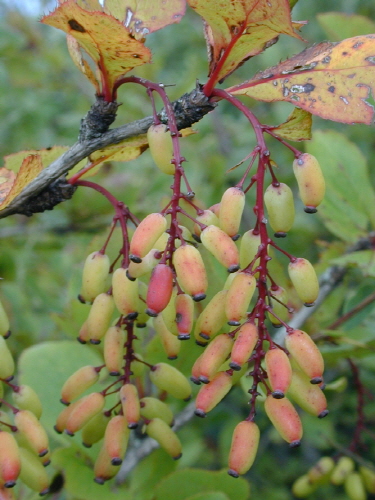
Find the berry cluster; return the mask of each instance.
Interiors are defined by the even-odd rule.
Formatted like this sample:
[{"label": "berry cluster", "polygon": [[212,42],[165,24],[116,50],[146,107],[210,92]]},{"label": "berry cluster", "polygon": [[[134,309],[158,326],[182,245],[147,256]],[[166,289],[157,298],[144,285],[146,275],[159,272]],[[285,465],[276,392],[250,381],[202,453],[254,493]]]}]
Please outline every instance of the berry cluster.
[{"label": "berry cluster", "polygon": [[346,456],[342,456],[335,461],[332,457],[322,457],[307,473],[296,480],[292,488],[293,494],[298,498],[306,498],[320,486],[330,483],[336,486],[344,486],[345,491],[350,500],[366,500],[368,494],[375,494],[375,475],[374,471],[365,466],[360,465],[358,471],[355,470],[355,463],[352,458]]},{"label": "berry cluster", "polygon": [[[118,201],[103,187],[75,176],[71,183],[96,189],[114,205],[115,214],[112,230],[102,249],[90,254],[85,261],[80,301],[93,304],[77,338],[82,343],[103,344],[104,365],[98,367],[86,366],[77,371],[63,385],[61,402],[67,405],[58,418],[55,429],[71,435],[81,430],[84,444],[88,446],[104,438],[94,467],[96,482],[101,483],[115,475],[126,451],[130,430],[142,422],[146,433],[155,439],[175,459],[181,457],[181,445],[172,428],[173,414],[163,400],[166,393],[186,401],[191,397],[191,387],[184,375],[170,364],[162,362],[153,365],[144,360],[138,347],[143,339],[142,328],[150,326],[162,343],[168,359],[177,359],[182,342],[192,338],[205,349],[192,366],[191,381],[201,386],[196,398],[196,416],[204,417],[222,400],[242,375],[252,376],[249,416],[235,428],[229,456],[229,474],[236,477],[247,472],[256,457],[260,431],[255,421],[257,400],[261,390],[265,395],[264,408],[274,427],[291,446],[298,446],[302,437],[302,422],[289,397],[306,411],[321,418],[328,414],[326,399],[322,391],[324,363],[318,347],[306,332],[289,327],[286,322],[289,313],[287,292],[274,281],[268,269],[270,247],[289,257],[288,273],[297,294],[306,306],[311,306],[318,297],[320,286],[310,261],[287,254],[267,234],[268,221],[278,239],[284,237],[293,225],[294,215],[293,195],[289,187],[277,180],[263,134],[267,131],[241,103],[223,91],[214,91],[220,98],[225,98],[243,112],[255,129],[258,143],[250,155],[250,164],[240,181],[225,191],[217,204],[205,209],[196,201],[182,165],[185,160],[180,154],[179,133],[171,106],[162,86],[133,77],[128,80],[146,86],[150,95],[156,90],[164,101],[169,126],[161,123],[154,109],[154,123],[147,133],[150,150],[156,166],[164,174],[173,176],[172,195],[162,211],[150,213],[140,222],[124,203]],[[293,167],[306,213],[314,213],[323,198],[325,189],[324,179],[317,160],[312,155],[299,152],[279,139],[296,154]],[[206,262],[210,254],[229,272],[224,284],[213,284],[217,290],[203,307],[209,284]],[[241,235],[240,230],[247,192],[256,185],[255,225]],[[117,259],[111,263],[105,249],[118,222],[123,236]],[[104,390],[79,397],[96,383],[103,368],[114,379]],[[266,326],[286,327],[285,347],[274,342]],[[107,396],[117,394],[117,400],[106,409]],[[264,190],[264,179],[268,170],[273,182]],[[256,157],[259,166],[245,186]],[[160,391],[158,400],[150,382]]]},{"label": "berry cluster", "polygon": [[[0,405],[4,407],[0,412],[0,497],[11,500],[16,498],[12,490],[18,479],[42,496],[47,494],[49,490],[49,478],[45,469],[50,462],[50,452],[47,434],[40,422],[42,411],[42,405],[38,396],[32,388],[26,384],[18,385],[12,383],[14,376],[15,364],[6,340],[10,336],[9,321],[1,303],[0,305]],[[5,399],[5,389],[11,390],[12,404]]]}]

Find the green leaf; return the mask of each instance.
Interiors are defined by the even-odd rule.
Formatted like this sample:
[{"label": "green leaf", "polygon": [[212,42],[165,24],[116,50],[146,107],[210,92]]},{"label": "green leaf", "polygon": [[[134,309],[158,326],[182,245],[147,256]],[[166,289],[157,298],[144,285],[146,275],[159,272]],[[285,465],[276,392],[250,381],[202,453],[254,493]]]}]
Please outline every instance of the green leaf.
[{"label": "green leaf", "polygon": [[[350,311],[359,306],[370,297],[374,298],[374,279],[369,278],[362,281],[353,291],[352,295],[348,295],[342,309],[342,314],[346,314]],[[340,327],[345,331],[348,330],[353,329],[362,322],[366,320],[375,308],[375,300],[373,300],[357,312]],[[370,317],[368,321],[372,321]]]},{"label": "green leaf", "polygon": [[67,337],[77,338],[79,330],[84,322],[87,318],[89,310],[88,304],[83,304],[75,298],[70,300],[65,309],[62,313],[51,313],[51,318],[54,322],[60,331],[64,333]]},{"label": "green leaf", "polygon": [[252,79],[226,90],[233,95],[246,95],[255,99],[268,102],[285,101],[308,111],[323,118],[344,123],[364,123],[369,125],[373,122],[374,110],[372,106],[366,102],[371,92],[375,94],[375,34],[350,38],[337,43],[325,42],[315,45],[273,67],[259,73]]},{"label": "green leaf", "polygon": [[132,495],[132,499],[150,500],[154,500],[155,488],[162,478],[172,473],[177,468],[177,462],[167,456],[165,451],[161,449],[157,449],[139,463],[129,477],[129,487]]},{"label": "green leaf", "polygon": [[228,496],[222,492],[218,491],[210,491],[212,492],[199,493],[189,497],[185,499],[187,500],[229,500]]},{"label": "green leaf", "polygon": [[375,334],[372,328],[361,327],[357,327],[352,330],[347,331],[341,330],[336,330],[332,331],[328,330],[324,330],[319,333],[333,337],[334,337],[335,344],[329,344],[319,345],[320,350],[322,353],[327,364],[334,364],[346,357],[352,357],[361,358],[375,353]]},{"label": "green leaf", "polygon": [[64,487],[69,494],[76,500],[133,500],[133,497],[123,488],[116,487],[113,482],[109,482],[102,485],[98,485],[93,481],[94,475],[93,470],[85,462],[85,457],[77,450],[72,447],[67,448],[61,448],[55,451],[52,456],[52,465],[58,470],[62,471],[65,480]]},{"label": "green leaf", "polygon": [[201,494],[208,492],[219,491],[224,494],[231,500],[248,500],[250,492],[249,485],[245,479],[241,478],[234,480],[229,476],[226,471],[215,472],[196,469],[186,469],[174,472],[160,482],[155,489],[155,500],[186,500],[194,495]]},{"label": "green leaf", "polygon": [[359,35],[365,35],[375,33],[375,23],[367,17],[356,14],[349,14],[338,12],[325,12],[317,15],[316,17],[320,25],[332,41],[339,41],[343,39],[353,37]]},{"label": "green leaf", "polygon": [[364,276],[371,276],[375,277],[375,250],[364,250],[362,251],[354,252],[340,257],[332,260],[332,263],[344,266],[351,266],[360,268]]},{"label": "green leaf", "polygon": [[375,193],[371,185],[366,159],[356,145],[347,139],[344,134],[331,130],[315,131],[312,141],[306,144],[306,151],[316,156],[322,168],[326,182],[326,193],[325,198],[319,207],[318,212],[328,229],[342,240],[353,243],[361,237],[366,236],[370,230],[369,223],[375,228]]},{"label": "green leaf", "polygon": [[92,349],[82,345],[75,341],[51,341],[38,344],[24,350],[19,359],[18,367],[19,373],[19,382],[30,385],[37,393],[42,401],[43,409],[41,420],[43,424],[53,437],[57,438],[58,436],[53,430],[56,418],[63,408],[59,401],[61,388],[66,379],[76,370],[85,365],[92,365],[97,366],[102,364],[102,359],[100,355]]}]

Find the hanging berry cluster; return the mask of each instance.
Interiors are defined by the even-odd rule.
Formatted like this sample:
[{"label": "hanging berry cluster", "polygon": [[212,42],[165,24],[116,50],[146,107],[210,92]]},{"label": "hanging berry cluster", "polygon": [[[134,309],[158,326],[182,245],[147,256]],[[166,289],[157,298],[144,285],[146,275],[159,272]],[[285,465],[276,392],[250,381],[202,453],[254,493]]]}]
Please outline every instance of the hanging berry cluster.
[{"label": "hanging berry cluster", "polygon": [[[147,434],[155,439],[175,460],[181,456],[181,443],[172,428],[173,415],[170,409],[143,380],[146,376],[159,391],[186,401],[191,397],[191,385],[184,375],[170,364],[162,362],[152,365],[138,353],[138,345],[144,334],[142,328],[151,328],[160,339],[169,360],[177,359],[182,341],[194,341],[204,349],[191,368],[191,381],[201,386],[195,401],[197,417],[205,417],[222,400],[241,376],[251,376],[253,381],[249,393],[249,416],[235,428],[229,456],[229,474],[236,477],[247,472],[255,459],[260,435],[256,415],[260,391],[266,395],[264,407],[269,418],[282,437],[293,447],[299,445],[303,432],[300,418],[290,398],[306,411],[321,418],[327,415],[327,403],[321,388],[323,384],[323,359],[315,343],[306,332],[290,328],[286,322],[289,310],[287,292],[275,282],[268,270],[270,246],[289,258],[288,273],[297,293],[305,306],[311,306],[318,297],[319,287],[314,269],[307,259],[290,255],[278,246],[268,234],[269,224],[277,238],[285,237],[293,225],[294,215],[293,195],[289,187],[277,180],[263,134],[267,131],[244,105],[224,91],[214,89],[211,96],[227,100],[245,114],[256,133],[257,144],[249,156],[251,162],[239,182],[226,190],[216,205],[203,209],[195,203],[193,191],[185,175],[179,142],[180,137],[172,107],[162,86],[133,77],[121,81],[138,83],[146,87],[149,95],[157,91],[164,103],[168,124],[161,123],[154,107],[154,124],[149,128],[147,136],[152,157],[159,170],[173,178],[171,198],[161,212],[152,212],[140,222],[125,204],[120,202],[101,186],[74,176],[72,183],[98,190],[113,204],[115,211],[112,229],[103,247],[86,258],[79,300],[92,304],[77,339],[82,343],[103,344],[104,365],[98,367],[86,366],[74,373],[63,386],[61,402],[67,406],[58,417],[55,430],[72,435],[81,430],[83,442],[87,447],[103,439],[94,468],[96,482],[102,483],[115,475],[126,451],[130,430],[142,423]],[[296,154],[293,167],[306,213],[314,213],[324,196],[325,184],[319,164],[313,156],[301,153],[282,141]],[[216,293],[205,302],[209,278],[201,251],[202,246],[229,272],[224,286],[216,286]],[[256,190],[255,225],[241,233],[241,222],[247,194],[252,187]],[[106,253],[106,247],[116,224],[120,225],[123,237],[116,261],[112,263]],[[80,398],[81,394],[96,383],[103,368],[114,379],[105,389]],[[286,327],[285,347],[274,342],[266,324]],[[118,393],[118,401],[106,408],[106,397]],[[271,184],[265,189],[266,172],[271,175]],[[258,163],[255,174],[249,174],[257,159]],[[187,220],[194,222],[192,232],[187,227]],[[136,228],[130,238],[131,225]]]},{"label": "hanging berry cluster", "polygon": [[[19,478],[27,486],[44,497],[49,491],[50,479],[45,469],[50,463],[50,449],[47,433],[40,421],[42,413],[42,405],[36,392],[27,384],[18,385],[14,383],[15,362],[6,342],[10,335],[8,316],[0,302],[0,404],[2,408],[0,412],[0,498],[12,500],[16,498],[12,490]],[[11,402],[5,398],[6,390],[11,391]]]},{"label": "hanging berry cluster", "polygon": [[[346,123],[373,123],[373,108],[366,102],[374,81],[373,35],[358,36],[336,43],[320,43],[236,86],[221,91],[215,87],[246,61],[276,43],[280,34],[302,39],[298,33],[304,22],[292,22],[289,1],[254,0],[249,2],[194,0],[186,2],[203,18],[209,58],[209,80],[199,90],[211,107],[204,112],[199,104],[187,121],[194,124],[220,100],[226,100],[245,116],[255,133],[256,143],[246,158],[250,163],[236,185],[229,187],[214,206],[203,208],[197,200],[183,168],[176,114],[162,85],[124,74],[151,61],[151,52],[145,45],[145,36],[183,18],[186,1],[142,3],[107,2],[64,0],[41,21],[65,32],[73,62],[95,87],[98,104],[83,121],[78,147],[63,154],[64,173],[95,151],[115,118],[117,89],[128,82],[145,86],[153,107],[153,121],[146,140],[157,168],[173,179],[169,200],[161,211],[150,213],[142,220],[101,185],[80,178],[94,166],[105,160],[98,158],[70,179],[69,195],[42,193],[49,199],[20,211],[27,214],[51,207],[70,196],[76,186],[92,188],[107,198],[115,210],[111,229],[102,247],[86,257],[79,300],[91,306],[78,334],[79,343],[102,344],[103,362],[100,366],[84,366],[70,376],[61,389],[62,410],[55,423],[55,431],[72,435],[80,431],[84,446],[100,445],[94,467],[95,481],[100,484],[115,476],[125,455],[131,430],[139,426],[176,460],[183,450],[173,427],[174,416],[166,401],[167,395],[186,401],[192,397],[192,382],[200,386],[195,403],[197,416],[204,417],[221,401],[241,377],[251,377],[248,401],[250,409],[247,418],[235,427],[229,455],[229,475],[236,477],[247,472],[256,458],[260,432],[255,418],[262,399],[266,414],[283,439],[293,447],[300,445],[303,425],[293,403],[320,419],[328,414],[323,388],[323,357],[308,333],[288,326],[288,295],[269,272],[270,251],[282,253],[289,261],[288,274],[297,294],[306,307],[314,305],[320,290],[314,268],[305,258],[288,254],[269,234],[270,226],[276,239],[284,238],[293,226],[295,216],[292,190],[278,179],[264,137],[267,133],[294,153],[293,169],[306,213],[315,213],[324,196],[325,182],[317,159],[290,146],[274,128],[262,125],[249,109],[234,96],[243,95],[265,101],[285,101],[295,105],[296,131],[301,117],[312,114]],[[45,432],[40,423],[40,403],[30,387],[12,384],[14,362],[7,345],[9,322],[0,304],[0,390],[5,384],[14,394],[14,406],[0,394],[0,400],[9,410],[0,413],[0,494],[7,498],[14,498],[10,492],[18,477],[40,494],[48,493],[48,481],[43,466],[48,464],[49,448]],[[156,333],[170,361],[177,358],[182,342],[196,342],[203,350],[191,368],[191,382],[173,364],[162,361],[150,364],[141,348],[142,340]],[[13,214],[25,182],[21,175],[9,187],[0,208]],[[29,182],[43,169],[42,155],[34,153],[26,157],[20,167]],[[210,281],[207,253],[229,272],[225,284]],[[243,227],[243,214],[249,190],[255,191],[254,227]],[[117,257],[112,263],[105,250],[118,225],[123,236]],[[271,325],[285,328],[285,343],[276,343],[269,331]],[[156,91],[164,103],[164,111],[159,117],[152,98]],[[296,132],[300,141],[310,134]],[[105,389],[94,390],[99,379]],[[120,140],[114,139],[101,145],[112,145]],[[140,141],[139,155],[147,145]],[[350,71],[350,89],[346,86]]]}]

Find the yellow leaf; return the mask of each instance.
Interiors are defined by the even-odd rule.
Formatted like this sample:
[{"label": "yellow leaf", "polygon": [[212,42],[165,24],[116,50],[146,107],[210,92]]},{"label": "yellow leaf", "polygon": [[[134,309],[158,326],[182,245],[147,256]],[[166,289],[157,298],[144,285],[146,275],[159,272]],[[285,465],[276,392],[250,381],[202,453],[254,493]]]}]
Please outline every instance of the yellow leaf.
[{"label": "yellow leaf", "polygon": [[69,53],[74,63],[78,68],[89,80],[94,86],[98,95],[100,92],[100,88],[99,83],[87,61],[83,57],[82,50],[77,40],[71,35],[67,33],[67,45]]},{"label": "yellow leaf", "polygon": [[[93,164],[93,168],[91,168],[84,174],[80,178],[90,177],[98,173],[99,170],[103,163],[111,161],[124,162],[132,160],[141,155],[148,147],[147,134],[141,134],[141,135],[124,140],[116,144],[114,144],[98,150],[91,154],[88,159]],[[189,127],[180,131],[182,137],[186,137],[192,134],[196,133],[196,131]],[[69,172],[75,176],[80,171],[76,167]],[[83,168],[81,164],[79,168]]]},{"label": "yellow leaf", "polygon": [[112,16],[102,12],[85,10],[78,6],[74,0],[67,0],[49,15],[43,17],[41,22],[55,27],[73,36],[96,64],[101,75],[102,92],[109,101],[114,83],[120,77],[135,67],[151,61],[151,53],[140,41],[136,40],[123,24]]},{"label": "yellow leaf", "polygon": [[185,8],[186,4],[185,0],[106,0],[104,4],[104,10],[118,19],[138,38],[142,38],[149,33],[153,32],[173,23],[179,23],[185,13]]},{"label": "yellow leaf", "polygon": [[[35,179],[40,172],[70,148],[63,146],[55,146],[39,150],[32,150],[22,151],[8,155],[4,157],[4,168],[0,168],[0,210],[6,208],[11,202],[31,181]],[[80,169],[85,160],[78,163]]]},{"label": "yellow leaf", "polygon": [[359,123],[372,124],[375,109],[365,101],[371,93],[375,96],[375,35],[365,35],[347,39],[337,43],[324,42],[307,49],[301,53],[282,63],[257,74],[253,79],[226,90],[233,95],[246,95],[255,99],[268,102],[277,101],[286,101],[323,118],[345,123]]},{"label": "yellow leaf", "polygon": [[67,146],[53,146],[55,147],[46,148],[39,150],[26,150],[11,154],[4,157],[4,167],[17,173],[20,169],[22,163],[24,159],[28,156],[33,155],[38,155],[40,158],[44,169],[46,167],[55,160],[60,157],[63,153],[69,149]]},{"label": "yellow leaf", "polygon": [[[99,1],[97,0],[75,0],[75,1],[79,6],[88,11],[101,11],[103,10],[101,5]],[[68,0],[58,0],[58,4],[62,4]]]},{"label": "yellow leaf", "polygon": [[104,162],[105,161],[128,161],[137,158],[142,152],[148,148],[147,138],[146,134],[142,134],[142,135],[122,141],[120,143],[113,145],[107,147],[96,151],[90,155],[89,159],[92,161],[96,161],[100,159]]},{"label": "yellow leaf", "polygon": [[289,116],[285,122],[276,127],[270,127],[270,130],[278,136],[284,139],[292,141],[300,141],[311,140],[312,114],[300,108],[294,108],[293,112]]},{"label": "yellow leaf", "polygon": [[32,180],[36,178],[43,168],[41,158],[39,155],[28,155],[23,161],[14,181],[5,197],[1,200],[0,205],[0,210],[4,209],[12,202],[14,198],[20,194],[23,190]]},{"label": "yellow leaf", "polygon": [[244,0],[220,0],[188,0],[190,5],[205,21],[205,34],[209,53],[210,61],[209,76],[215,72],[215,82],[221,81],[231,73],[246,60],[262,52],[269,46],[276,42],[279,34],[284,34],[300,38],[294,31],[290,15],[289,0]]}]

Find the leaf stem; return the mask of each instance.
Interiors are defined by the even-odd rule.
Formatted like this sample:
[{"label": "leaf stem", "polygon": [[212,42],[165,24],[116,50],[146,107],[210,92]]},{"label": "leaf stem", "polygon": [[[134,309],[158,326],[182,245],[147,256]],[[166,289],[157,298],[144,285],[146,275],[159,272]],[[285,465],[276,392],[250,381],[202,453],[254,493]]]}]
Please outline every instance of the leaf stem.
[{"label": "leaf stem", "polygon": [[[234,46],[238,40],[242,35],[246,28],[246,22],[243,22],[242,26],[238,27],[238,32],[234,34],[231,39],[224,52],[217,63],[209,77],[208,81],[203,85],[203,91],[207,97],[211,97],[213,94],[214,88],[219,79],[220,72],[228,58]],[[224,80],[235,68],[231,72],[223,76],[221,80]]]}]

